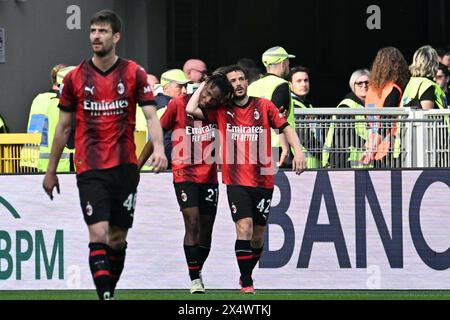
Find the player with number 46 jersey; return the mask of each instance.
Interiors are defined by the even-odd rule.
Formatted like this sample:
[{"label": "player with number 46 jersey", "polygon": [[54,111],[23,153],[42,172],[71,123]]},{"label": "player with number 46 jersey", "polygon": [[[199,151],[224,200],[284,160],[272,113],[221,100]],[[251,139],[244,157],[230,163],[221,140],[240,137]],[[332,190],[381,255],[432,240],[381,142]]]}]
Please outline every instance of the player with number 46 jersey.
[{"label": "player with number 46 jersey", "polygon": [[118,57],[115,48],[120,39],[121,20],[113,11],[103,10],[93,16],[90,22],[90,38],[93,55],[92,59],[84,61],[65,77],[61,88],[60,109],[60,117],[56,130],[49,163],[43,184],[44,189],[52,200],[55,186],[59,194],[59,184],[56,172],[57,165],[70,134],[72,113],[76,118],[75,143],[75,162],[77,173],[77,183],[83,215],[89,231],[89,262],[90,268],[99,299],[108,300],[113,299],[115,288],[124,267],[128,230],[132,227],[136,202],[136,194],[139,177],[133,132],[135,128],[136,102],[141,107],[149,123],[149,131],[154,141],[155,151],[152,156],[151,163],[157,171],[166,169],[167,163],[162,142],[162,131],[156,112],[153,93],[146,79],[146,72],[135,62]]}]

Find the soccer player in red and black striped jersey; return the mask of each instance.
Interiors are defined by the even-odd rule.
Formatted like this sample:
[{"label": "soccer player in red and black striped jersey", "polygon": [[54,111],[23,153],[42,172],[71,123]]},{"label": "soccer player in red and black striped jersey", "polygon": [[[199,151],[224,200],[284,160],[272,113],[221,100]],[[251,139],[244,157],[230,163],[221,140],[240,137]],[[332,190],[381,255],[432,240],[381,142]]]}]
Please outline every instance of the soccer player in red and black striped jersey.
[{"label": "soccer player in red and black striped jersey", "polygon": [[187,112],[191,115],[217,122],[222,140],[223,181],[227,186],[228,201],[233,220],[236,226],[237,238],[235,245],[235,252],[241,275],[240,279],[241,293],[254,293],[252,272],[260,258],[263,247],[263,236],[269,214],[274,185],[274,165],[271,154],[271,128],[276,129],[285,134],[288,141],[295,151],[295,156],[292,163],[293,168],[299,175],[306,167],[306,161],[302,153],[299,139],[293,128],[289,126],[285,118],[271,101],[261,98],[248,97],[247,93],[248,81],[244,70],[238,66],[229,66],[222,71],[233,87],[234,91],[233,104],[229,106],[220,106],[215,109],[201,109],[196,101],[198,95],[194,94],[187,106]]},{"label": "soccer player in red and black striped jersey", "polygon": [[63,149],[67,142],[71,127],[71,114],[75,113],[76,120],[75,141],[75,161],[81,208],[89,231],[89,263],[95,285],[100,299],[111,299],[124,266],[128,230],[132,227],[136,202],[136,194],[139,176],[135,151],[134,135],[136,103],[141,107],[150,124],[149,131],[153,139],[154,151],[149,161],[156,171],[164,170],[167,165],[162,139],[162,131],[156,112],[153,93],[147,82],[146,72],[135,62],[118,57],[115,48],[120,38],[121,20],[113,11],[103,10],[93,16],[90,22],[90,39],[93,52],[93,59],[84,61],[66,76],[61,87],[60,110],[60,118],[56,130],[49,163],[43,183],[44,189],[52,200],[55,186],[59,194],[59,185],[56,170]]},{"label": "soccer player in red and black striped jersey", "polygon": [[[186,113],[186,106],[191,96],[185,95],[172,99],[160,121],[163,129],[167,131],[172,130],[172,168],[175,192],[185,223],[184,250],[190,277],[192,282],[190,293],[204,293],[205,291],[201,275],[201,270],[209,253],[211,244],[211,237],[217,209],[218,195],[217,164],[215,150],[220,148],[216,145],[217,124],[196,119]],[[207,81],[201,93],[200,105],[207,108],[213,108],[225,102],[225,98],[232,93],[232,87],[224,77],[211,76]],[[139,165],[142,166],[151,153],[151,141],[145,147],[139,158]]]}]

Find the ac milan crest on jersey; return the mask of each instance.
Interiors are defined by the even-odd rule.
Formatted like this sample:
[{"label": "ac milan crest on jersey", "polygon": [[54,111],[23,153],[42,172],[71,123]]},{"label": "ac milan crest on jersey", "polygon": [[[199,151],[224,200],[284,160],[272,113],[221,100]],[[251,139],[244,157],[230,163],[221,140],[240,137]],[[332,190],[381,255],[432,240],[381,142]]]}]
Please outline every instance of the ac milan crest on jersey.
[{"label": "ac milan crest on jersey", "polygon": [[215,156],[216,141],[216,134],[217,124],[206,121],[197,120],[187,115],[185,109],[190,96],[174,97],[169,103],[167,108],[160,121],[162,127],[166,130],[172,130],[172,170],[175,183],[188,182],[211,184],[217,183],[217,168]]},{"label": "ac milan crest on jersey", "polygon": [[284,117],[279,117],[279,111],[271,101],[261,98],[250,98],[248,102],[245,106],[239,106],[235,105],[231,107],[221,106],[215,110],[207,111],[208,121],[217,122],[221,136],[225,141],[221,142],[222,152],[222,174],[224,183],[228,185],[237,185],[253,187],[274,188],[274,171],[271,151],[271,128],[282,130],[288,125]]},{"label": "ac milan crest on jersey", "polygon": [[125,87],[123,83],[120,81],[117,86],[117,91],[119,95],[123,95],[125,91]]},{"label": "ac milan crest on jersey", "polygon": [[124,163],[138,164],[135,153],[134,134],[136,104],[143,105],[154,104],[154,97],[152,91],[148,91],[147,75],[143,69],[133,61],[119,58],[115,64],[107,71],[103,71],[97,68],[91,60],[83,62],[68,74],[64,79],[60,100],[60,109],[67,112],[75,112],[76,118],[75,143],[75,163],[78,174],[91,169],[105,169],[114,167]]},{"label": "ac milan crest on jersey", "polygon": [[257,109],[255,109],[254,114],[254,116],[255,120],[259,120],[260,116],[260,115]]}]

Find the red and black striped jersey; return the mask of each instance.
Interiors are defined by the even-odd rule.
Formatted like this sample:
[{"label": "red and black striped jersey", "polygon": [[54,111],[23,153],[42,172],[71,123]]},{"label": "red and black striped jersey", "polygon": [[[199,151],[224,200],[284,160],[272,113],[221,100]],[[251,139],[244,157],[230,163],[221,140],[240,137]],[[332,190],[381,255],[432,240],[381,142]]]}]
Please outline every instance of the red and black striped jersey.
[{"label": "red and black striped jersey", "polygon": [[67,112],[75,112],[76,116],[75,145],[75,163],[77,174],[93,169],[105,169],[114,167],[124,163],[137,164],[134,139],[136,103],[142,106],[154,104],[154,96],[151,88],[148,84],[145,70],[133,61],[119,58],[116,62],[108,71],[104,72],[97,68],[91,60],[84,61],[66,76],[60,89],[60,109]]},{"label": "red and black striped jersey", "polygon": [[185,95],[173,98],[168,105],[167,109],[160,120],[162,128],[166,130],[173,130],[172,135],[172,164],[173,178],[175,183],[186,182],[192,182],[204,184],[210,184],[217,183],[217,166],[215,156],[215,142],[217,125],[208,121],[196,120],[192,117],[187,115],[186,110],[186,106],[191,96]]},{"label": "red and black striped jersey", "polygon": [[228,107],[222,106],[212,110],[208,109],[206,114],[209,121],[218,123],[221,138],[225,139],[225,143],[221,142],[222,150],[222,170],[223,182],[228,185],[236,185],[253,187],[274,188],[274,164],[272,159],[271,140],[271,128],[281,131],[288,125],[284,117],[273,103],[267,99],[251,97],[246,105]]}]

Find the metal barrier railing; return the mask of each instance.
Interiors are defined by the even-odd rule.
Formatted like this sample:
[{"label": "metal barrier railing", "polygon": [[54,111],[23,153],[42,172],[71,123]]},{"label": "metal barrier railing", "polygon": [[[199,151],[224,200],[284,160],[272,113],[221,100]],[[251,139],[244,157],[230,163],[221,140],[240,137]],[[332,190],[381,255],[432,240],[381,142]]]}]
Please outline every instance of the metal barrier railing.
[{"label": "metal barrier railing", "polygon": [[[22,133],[16,134],[8,133],[6,134],[0,134],[0,174],[7,173],[31,173],[38,172],[39,152],[41,140],[41,133]],[[136,154],[138,157],[146,142],[146,132],[139,131],[133,132],[136,145]]]},{"label": "metal barrier railing", "polygon": [[41,140],[41,133],[27,134],[23,134],[0,134],[0,173],[30,173],[38,171],[39,148]]},{"label": "metal barrier railing", "polygon": [[[316,161],[307,161],[311,168],[393,168],[442,167],[449,167],[450,163],[449,122],[450,110],[437,110],[425,111],[406,108],[363,109],[335,108],[314,108],[312,109],[295,109],[296,129],[308,158],[312,158]],[[373,145],[377,146],[377,157],[369,161],[362,161]]]}]

